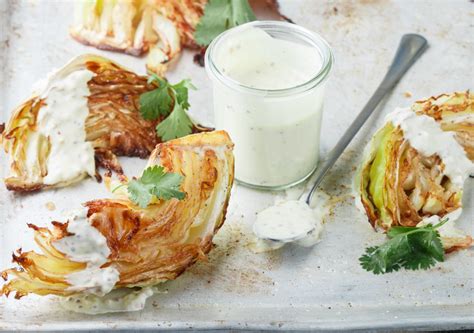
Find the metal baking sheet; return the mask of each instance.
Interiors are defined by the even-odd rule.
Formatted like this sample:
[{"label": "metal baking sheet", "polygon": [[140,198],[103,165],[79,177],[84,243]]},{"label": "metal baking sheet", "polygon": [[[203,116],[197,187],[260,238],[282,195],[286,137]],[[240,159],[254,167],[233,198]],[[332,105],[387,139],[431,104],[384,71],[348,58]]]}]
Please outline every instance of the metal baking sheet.
[{"label": "metal baking sheet", "polygon": [[[210,254],[209,261],[196,264],[177,280],[163,285],[167,293],[155,295],[141,312],[92,316],[70,313],[62,310],[54,297],[29,296],[19,300],[0,298],[0,330],[135,329],[232,329],[317,330],[378,328],[389,329],[457,329],[474,328],[473,283],[474,265],[472,249],[449,255],[447,261],[428,271],[402,272],[379,276],[362,271],[357,260],[366,246],[378,244],[385,239],[384,235],[375,233],[353,204],[350,187],[353,170],[369,137],[382,122],[384,115],[395,107],[408,105],[417,98],[473,87],[473,22],[474,4],[469,0],[433,1],[388,1],[376,0],[344,1],[286,0],[281,2],[283,12],[296,22],[322,34],[334,48],[336,65],[329,82],[324,117],[322,140],[323,154],[332,146],[367,100],[383,76],[403,33],[412,32],[423,34],[429,41],[430,48],[409,72],[382,106],[381,114],[371,119],[331,172],[322,188],[336,201],[335,210],[327,222],[321,242],[311,250],[290,246],[273,253],[256,255],[249,251],[248,231],[258,211],[271,204],[278,193],[266,193],[235,186],[225,226],[216,238],[216,247]],[[102,54],[144,74],[144,59],[100,51],[78,44],[68,36],[68,27],[72,19],[72,1],[0,1],[0,120],[6,121],[12,109],[30,94],[32,84],[53,69],[62,66],[69,58],[84,53]],[[0,269],[10,266],[11,251],[20,247],[26,250],[34,248],[26,222],[45,225],[54,219],[61,219],[63,213],[92,198],[108,197],[104,186],[90,179],[74,187],[21,196],[9,193],[0,185]],[[192,54],[187,51],[169,76],[171,81],[191,77],[199,90],[191,93],[192,113],[201,120],[212,124],[210,85],[203,70],[192,63]],[[464,230],[474,233],[474,179],[469,179],[465,194],[465,211],[459,223]],[[138,159],[122,159],[129,176],[138,173],[146,162]],[[1,177],[7,173],[5,156],[1,153]],[[50,212],[46,207],[47,202],[53,202],[57,208]]]}]

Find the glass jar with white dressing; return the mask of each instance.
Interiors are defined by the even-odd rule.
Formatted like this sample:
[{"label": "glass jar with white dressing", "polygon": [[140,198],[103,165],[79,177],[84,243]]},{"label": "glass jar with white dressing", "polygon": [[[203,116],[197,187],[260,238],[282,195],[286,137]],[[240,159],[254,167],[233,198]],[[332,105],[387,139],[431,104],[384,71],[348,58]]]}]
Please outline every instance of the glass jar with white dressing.
[{"label": "glass jar with white dressing", "polygon": [[320,133],[325,83],[333,64],[333,55],[327,42],[318,35],[298,25],[275,21],[255,21],[231,29],[218,36],[209,46],[205,58],[206,69],[213,82],[214,111],[216,128],[227,130],[235,144],[234,152],[236,159],[236,179],[242,184],[261,189],[282,189],[298,184],[310,176],[316,168],[319,158]]}]

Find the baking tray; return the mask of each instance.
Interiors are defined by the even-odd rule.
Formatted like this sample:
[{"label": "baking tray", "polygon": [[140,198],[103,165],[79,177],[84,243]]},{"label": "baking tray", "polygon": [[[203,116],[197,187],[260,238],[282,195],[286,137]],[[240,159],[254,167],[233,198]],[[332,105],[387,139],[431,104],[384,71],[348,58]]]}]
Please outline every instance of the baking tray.
[{"label": "baking tray", "polygon": [[[405,271],[379,276],[363,271],[357,260],[367,246],[382,243],[386,236],[373,232],[363,215],[354,208],[350,185],[354,168],[369,137],[381,123],[384,115],[395,107],[408,105],[417,98],[473,87],[473,39],[472,14],[474,7],[469,1],[317,1],[281,0],[283,12],[300,24],[322,34],[334,48],[336,66],[329,82],[324,117],[322,140],[323,155],[337,140],[382,78],[402,34],[408,32],[422,33],[432,46],[415,65],[381,107],[381,115],[370,120],[334,168],[323,185],[323,190],[334,199],[335,208],[327,223],[320,243],[311,249],[290,246],[272,253],[256,255],[249,250],[249,228],[259,210],[271,204],[280,193],[261,192],[235,186],[225,225],[215,240],[217,246],[210,254],[209,261],[196,264],[177,280],[161,285],[166,293],[155,295],[141,312],[92,316],[71,313],[63,311],[54,297],[29,296],[19,300],[0,298],[0,330],[15,330],[176,329],[263,329],[276,330],[403,329],[474,329],[473,283],[474,271],[473,249],[449,255],[447,261],[428,271]],[[144,73],[144,60],[120,54],[103,52],[78,44],[68,36],[67,30],[72,18],[72,1],[12,1],[0,0],[0,120],[5,121],[12,109],[30,94],[33,83],[74,56],[83,53],[103,54],[139,72]],[[10,267],[11,251],[22,246],[24,250],[35,248],[27,222],[43,225],[54,219],[61,219],[63,213],[90,199],[109,196],[104,187],[90,179],[73,187],[29,195],[14,195],[0,186],[0,268]],[[212,123],[210,85],[203,70],[192,63],[192,53],[185,53],[175,69],[168,76],[172,82],[189,76],[200,90],[191,93],[192,113],[203,122]],[[473,234],[473,179],[469,179],[465,194],[465,210],[459,225]],[[145,164],[143,160],[122,158],[128,175],[137,174]],[[6,175],[5,155],[1,154],[1,177]],[[57,208],[50,212],[45,205],[52,201]]]}]

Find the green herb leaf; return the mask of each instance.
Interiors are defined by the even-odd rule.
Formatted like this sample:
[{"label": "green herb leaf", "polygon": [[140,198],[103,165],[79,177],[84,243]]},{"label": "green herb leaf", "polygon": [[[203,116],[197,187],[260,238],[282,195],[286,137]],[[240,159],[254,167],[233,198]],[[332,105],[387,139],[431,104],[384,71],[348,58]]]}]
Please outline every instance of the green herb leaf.
[{"label": "green herb leaf", "polygon": [[194,36],[197,43],[202,46],[206,46],[210,44],[213,39],[226,30],[244,23],[256,20],[256,18],[247,0],[210,0],[205,7],[204,14],[196,27],[195,35]]},{"label": "green herb leaf", "polygon": [[169,84],[167,81],[159,77],[153,73],[148,79],[148,83],[156,82],[158,86],[155,90],[144,93],[140,96],[140,111],[143,118],[149,120],[154,120],[162,116],[167,117],[156,128],[157,134],[164,141],[166,141],[184,136],[192,133],[193,124],[185,110],[189,109],[190,105],[188,100],[189,96],[188,91],[191,89],[195,90],[196,88],[189,79],[183,80],[173,85]]},{"label": "green herb leaf", "polygon": [[141,94],[139,99],[140,105],[140,112],[143,118],[147,120],[154,120],[160,116],[166,116],[170,113],[173,101],[170,90],[170,86],[168,82],[160,78],[156,75],[152,75],[148,80],[148,83],[155,81],[159,84],[157,88],[151,91]]},{"label": "green herb leaf", "polygon": [[396,237],[397,235],[404,234],[413,230],[413,227],[409,227],[397,226],[395,227],[393,227],[387,231],[387,235],[389,239]]},{"label": "green herb leaf", "polygon": [[191,80],[187,79],[185,79],[174,85],[172,87],[175,93],[177,103],[181,105],[185,110],[189,109],[190,105],[188,101],[188,91],[189,89],[196,90],[196,88],[191,82]]},{"label": "green herb leaf", "polygon": [[152,166],[145,169],[142,175],[139,179],[133,180],[128,183],[128,188],[129,198],[136,204],[142,208],[146,208],[154,197],[164,200],[168,200],[172,198],[176,198],[180,200],[184,199],[185,193],[179,190],[183,178],[181,175],[174,173],[166,173],[163,167],[159,166]]},{"label": "green herb leaf", "polygon": [[147,83],[150,84],[155,81],[159,85],[163,84],[167,84],[168,82],[164,79],[160,77],[155,73],[151,73],[148,78]]},{"label": "green herb leaf", "polygon": [[180,104],[176,103],[174,108],[171,114],[156,127],[157,134],[165,141],[175,139],[192,133],[193,124],[191,120],[185,110]]},{"label": "green herb leaf", "polygon": [[256,20],[256,17],[252,10],[251,6],[249,4],[248,0],[231,0],[232,6],[232,21],[234,26],[241,25],[241,24]]},{"label": "green herb leaf", "polygon": [[440,236],[436,229],[448,221],[445,220],[434,226],[430,225],[422,227],[394,227],[389,230],[388,234],[389,240],[385,243],[379,246],[367,248],[365,253],[359,259],[361,265],[366,271],[371,271],[375,274],[383,274],[398,270],[402,268],[413,270],[423,269],[427,269],[434,266],[438,262],[444,261],[444,251]]}]

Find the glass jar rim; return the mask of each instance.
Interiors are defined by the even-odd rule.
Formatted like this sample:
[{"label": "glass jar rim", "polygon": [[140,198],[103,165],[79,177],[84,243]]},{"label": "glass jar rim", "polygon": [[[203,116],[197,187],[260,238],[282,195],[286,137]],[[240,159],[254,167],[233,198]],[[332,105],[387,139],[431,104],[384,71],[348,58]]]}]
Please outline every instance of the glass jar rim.
[{"label": "glass jar rim", "polygon": [[[282,96],[291,95],[304,92],[313,88],[326,80],[331,70],[334,63],[334,58],[332,50],[328,43],[318,34],[298,25],[292,23],[279,21],[252,21],[230,29],[222,33],[214,39],[208,47],[205,54],[205,68],[211,78],[215,78],[225,85],[233,89],[246,93],[269,96]],[[321,67],[313,77],[307,81],[292,87],[280,89],[263,89],[251,87],[243,84],[221,72],[214,62],[212,56],[219,42],[225,37],[250,27],[257,27],[266,31],[271,30],[295,35],[307,41],[311,46],[316,48],[320,54],[323,62]]]}]

